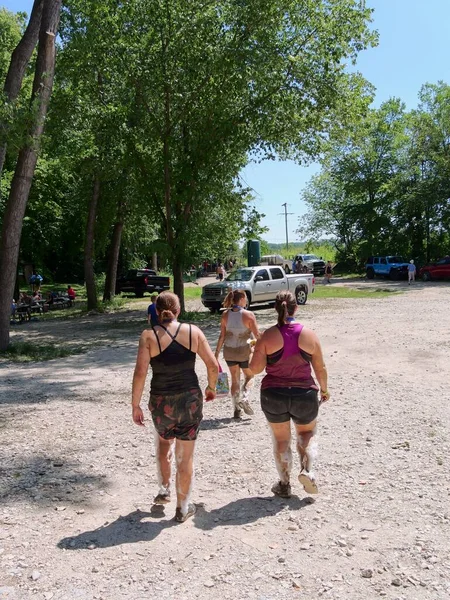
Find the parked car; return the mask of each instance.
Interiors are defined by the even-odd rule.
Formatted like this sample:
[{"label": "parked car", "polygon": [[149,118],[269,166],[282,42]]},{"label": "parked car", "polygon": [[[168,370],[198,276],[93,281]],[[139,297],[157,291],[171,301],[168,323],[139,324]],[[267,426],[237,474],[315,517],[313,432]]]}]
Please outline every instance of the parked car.
[{"label": "parked car", "polygon": [[243,267],[232,272],[225,281],[206,285],[202,290],[202,304],[212,312],[219,311],[229,290],[238,288],[244,290],[248,299],[248,306],[258,303],[273,302],[280,290],[291,290],[296,296],[297,304],[302,305],[306,303],[309,294],[314,293],[315,278],[313,274],[287,275],[282,267]]},{"label": "parked car", "polygon": [[291,268],[290,261],[285,259],[284,257],[278,254],[272,255],[265,255],[261,257],[260,263],[261,265],[276,266],[282,266],[287,274],[291,273],[292,269]]},{"label": "parked car", "polygon": [[293,268],[294,262],[301,258],[304,266],[306,266],[309,272],[313,273],[316,276],[323,276],[325,272],[325,261],[313,254],[301,254],[295,256],[292,263],[292,270]]},{"label": "parked car", "polygon": [[436,262],[422,267],[419,271],[418,276],[424,281],[428,281],[438,279],[445,279],[450,278],[450,256],[446,256]]},{"label": "parked car", "polygon": [[170,281],[169,277],[157,275],[156,271],[148,269],[135,269],[127,271],[126,275],[119,277],[116,281],[116,295],[122,292],[129,293],[133,293],[138,297],[143,297],[145,292],[152,293],[165,291],[170,289]]},{"label": "parked car", "polygon": [[366,268],[366,275],[368,279],[374,279],[375,275],[387,277],[393,280],[397,280],[403,278],[407,278],[408,268],[408,263],[400,256],[373,256],[369,257],[365,266]]}]

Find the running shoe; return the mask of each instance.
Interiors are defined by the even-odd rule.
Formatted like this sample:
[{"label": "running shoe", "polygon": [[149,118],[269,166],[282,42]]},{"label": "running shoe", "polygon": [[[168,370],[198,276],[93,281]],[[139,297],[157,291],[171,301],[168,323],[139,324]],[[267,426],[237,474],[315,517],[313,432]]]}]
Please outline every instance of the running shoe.
[{"label": "running shoe", "polygon": [[161,488],[161,490],[158,494],[153,500],[153,504],[159,505],[163,505],[168,503],[171,501],[171,497],[170,490],[169,488],[163,489],[165,488]]},{"label": "running shoe", "polygon": [[280,480],[279,482],[273,485],[271,489],[272,492],[276,495],[282,498],[290,498],[291,496],[291,487],[289,483],[282,483]]},{"label": "running shoe", "polygon": [[185,522],[188,518],[192,517],[196,512],[196,508],[194,504],[189,504],[188,507],[187,512],[183,515],[181,508],[177,506],[176,510],[175,517],[174,516],[175,521],[181,523]]},{"label": "running shoe", "polygon": [[242,413],[241,409],[235,407],[233,415],[233,419],[241,419]]},{"label": "running shoe", "polygon": [[309,494],[318,494],[318,488],[313,475],[309,472],[303,470],[298,477],[299,481],[303,486],[304,490]]}]

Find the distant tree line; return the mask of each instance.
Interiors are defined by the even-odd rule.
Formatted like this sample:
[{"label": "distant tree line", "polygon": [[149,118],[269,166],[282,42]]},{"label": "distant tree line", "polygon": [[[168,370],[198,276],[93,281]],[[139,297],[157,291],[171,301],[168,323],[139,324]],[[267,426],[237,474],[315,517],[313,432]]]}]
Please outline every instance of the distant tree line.
[{"label": "distant tree line", "polygon": [[360,266],[369,255],[403,255],[421,263],[428,262],[450,253],[450,86],[443,82],[435,84],[425,84],[420,91],[418,108],[408,112],[400,99],[392,99],[369,111],[365,117],[332,138],[325,151],[321,172],[312,179],[301,196],[308,206],[308,214],[300,220],[299,233],[312,239],[329,236],[336,247],[336,259],[352,268]]}]

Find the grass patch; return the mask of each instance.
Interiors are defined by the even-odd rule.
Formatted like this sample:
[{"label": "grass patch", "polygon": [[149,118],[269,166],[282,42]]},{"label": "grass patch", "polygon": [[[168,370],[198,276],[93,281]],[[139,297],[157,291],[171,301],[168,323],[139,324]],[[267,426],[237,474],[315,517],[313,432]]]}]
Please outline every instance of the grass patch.
[{"label": "grass patch", "polygon": [[50,360],[58,358],[64,358],[69,356],[83,353],[85,349],[81,347],[61,347],[51,343],[43,344],[34,344],[30,342],[14,342],[9,345],[7,350],[0,353],[0,357],[4,358],[13,362],[25,363],[32,362],[38,362]]},{"label": "grass patch", "polygon": [[337,286],[333,287],[332,283],[331,285],[316,285],[314,294],[310,297],[315,299],[322,298],[355,298],[353,299],[362,298],[377,298],[391,296],[398,291],[389,291],[385,289],[380,289],[360,290],[352,288]]},{"label": "grass patch", "polygon": [[185,287],[184,290],[185,300],[201,299],[202,290],[201,286],[196,286],[194,287]]},{"label": "grass patch", "polygon": [[129,301],[129,299],[118,295],[114,297],[111,301],[103,302],[99,302],[98,306],[96,310],[100,313],[113,313],[122,310]]}]

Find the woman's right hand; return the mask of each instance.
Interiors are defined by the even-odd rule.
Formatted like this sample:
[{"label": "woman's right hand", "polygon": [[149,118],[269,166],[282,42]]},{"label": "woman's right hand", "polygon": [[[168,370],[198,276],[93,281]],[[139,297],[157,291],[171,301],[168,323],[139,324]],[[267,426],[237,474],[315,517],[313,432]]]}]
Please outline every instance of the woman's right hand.
[{"label": "woman's right hand", "polygon": [[132,409],[132,417],[135,424],[140,426],[144,426],[144,415],[142,409],[138,406],[133,406]]},{"label": "woman's right hand", "polygon": [[214,400],[216,396],[216,391],[212,388],[209,386],[207,386],[205,390],[205,400],[206,402]]}]

